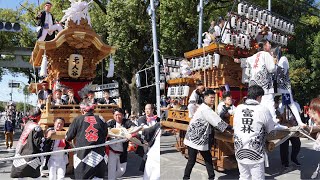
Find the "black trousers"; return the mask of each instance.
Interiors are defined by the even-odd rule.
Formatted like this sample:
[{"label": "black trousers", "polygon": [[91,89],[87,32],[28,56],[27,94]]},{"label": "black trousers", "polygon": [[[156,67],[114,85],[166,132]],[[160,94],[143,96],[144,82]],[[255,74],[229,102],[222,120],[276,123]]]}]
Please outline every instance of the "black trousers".
[{"label": "black trousers", "polygon": [[300,138],[298,137],[292,137],[290,138],[280,145],[280,153],[282,165],[284,165],[288,166],[289,164],[289,142],[290,140],[292,145],[291,160],[296,162],[297,160],[298,153],[300,152],[301,144]]},{"label": "black trousers", "polygon": [[204,159],[205,160],[205,164],[209,178],[210,179],[214,179],[215,175],[213,166],[212,157],[210,150],[206,151],[199,151],[190,147],[188,147],[188,161],[185,170],[184,174],[183,179],[190,179],[190,175],[195,164],[196,160],[197,153],[200,152],[200,153]]}]

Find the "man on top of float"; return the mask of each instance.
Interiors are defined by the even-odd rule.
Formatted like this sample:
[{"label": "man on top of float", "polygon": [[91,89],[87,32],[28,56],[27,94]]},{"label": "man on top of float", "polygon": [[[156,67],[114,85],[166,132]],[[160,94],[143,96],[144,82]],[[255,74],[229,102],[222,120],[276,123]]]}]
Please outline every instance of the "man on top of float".
[{"label": "man on top of float", "polygon": [[[40,26],[39,32],[37,37],[39,41],[49,41],[55,38],[55,31],[59,31],[59,32],[64,29],[62,27],[61,25],[57,23],[55,25],[55,20],[53,16],[50,11],[51,11],[52,3],[48,1],[48,2],[45,3],[44,7],[44,11],[41,12],[36,18],[38,21],[37,25]],[[47,36],[48,35],[50,36]]]}]

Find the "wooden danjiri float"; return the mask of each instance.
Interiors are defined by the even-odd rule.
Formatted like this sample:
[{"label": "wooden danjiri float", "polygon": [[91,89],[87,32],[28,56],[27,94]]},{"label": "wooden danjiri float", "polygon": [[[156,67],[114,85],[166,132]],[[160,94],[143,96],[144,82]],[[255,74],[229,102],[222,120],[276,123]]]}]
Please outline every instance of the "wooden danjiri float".
[{"label": "wooden danjiri float", "polygon": [[[93,90],[91,84],[96,75],[96,66],[106,57],[115,52],[115,48],[107,45],[102,41],[99,35],[95,33],[91,26],[90,19],[86,10],[79,18],[79,12],[73,14],[69,11],[69,15],[66,19],[65,28],[57,34],[57,35],[52,41],[37,41],[31,56],[30,63],[35,67],[47,68],[47,75],[45,79],[49,84],[49,89],[55,90],[59,88],[59,85],[74,89],[75,96],[79,98],[80,94],[84,94],[89,90]],[[43,130],[45,130],[49,127],[53,127],[54,119],[58,117],[63,117],[65,120],[65,129],[67,130],[75,117],[81,115],[79,105],[52,105],[49,98],[48,98],[41,114],[41,119],[39,123]],[[112,109],[121,105],[121,101],[116,105],[97,105],[95,109],[95,113],[102,116],[105,120],[112,119]],[[36,93],[41,89],[41,84],[37,83],[33,83],[29,87],[30,92]],[[60,131],[52,139],[60,139],[65,137],[66,131]],[[70,9],[76,9],[72,3]]]},{"label": "wooden danjiri float", "polygon": [[[245,58],[257,53],[257,42],[263,38],[267,38],[274,43],[284,46],[287,46],[287,39],[293,32],[293,24],[282,19],[281,25],[277,24],[280,18],[269,12],[249,5],[238,3],[238,12],[230,12],[228,19],[222,31],[223,33],[222,40],[218,41],[209,38],[213,36],[209,36],[205,39],[212,42],[201,48],[184,53],[184,60],[188,62],[189,66],[192,71],[191,75],[183,76],[181,70],[180,76],[174,77],[170,75],[167,81],[168,87],[168,92],[167,96],[180,102],[181,107],[186,107],[188,104],[188,99],[195,87],[195,80],[201,80],[206,88],[212,89],[216,91],[215,104],[216,109],[219,102],[219,98],[226,87],[230,89],[235,105],[239,104],[247,93],[248,72],[240,67],[240,64],[234,63],[234,58]],[[220,171],[237,168],[237,163],[235,157],[233,133],[226,132],[222,133],[215,131],[214,144],[211,149],[211,152],[215,166]],[[176,149],[186,156],[188,156],[187,149],[183,143],[185,135],[190,120],[187,109],[185,108],[172,108],[168,110],[168,116],[166,121],[162,121],[162,127],[175,130],[179,136],[176,143]],[[288,131],[276,131],[273,135],[267,138],[267,149],[271,151],[284,140],[295,133]],[[177,63],[174,59],[166,59],[164,63],[169,67],[176,67],[177,64],[181,64],[181,61]],[[202,157],[199,153],[197,157],[197,162],[204,163]],[[233,126],[233,118],[231,115],[229,123]],[[169,70],[169,74],[175,74],[176,70]],[[296,132],[295,136],[303,136]],[[269,30],[271,25],[273,31]]]}]

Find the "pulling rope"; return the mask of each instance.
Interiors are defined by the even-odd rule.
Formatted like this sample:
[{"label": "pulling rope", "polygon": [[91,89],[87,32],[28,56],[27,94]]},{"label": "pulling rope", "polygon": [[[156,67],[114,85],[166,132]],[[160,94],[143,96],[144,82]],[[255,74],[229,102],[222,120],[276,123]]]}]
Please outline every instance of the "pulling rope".
[{"label": "pulling rope", "polygon": [[76,148],[61,150],[49,152],[34,154],[20,156],[20,155],[12,157],[4,158],[0,158],[0,162],[3,161],[9,161],[17,159],[26,158],[30,158],[44,156],[51,155],[57,153],[62,153],[78,151],[83,150],[95,148],[100,147],[117,143],[119,143],[127,141],[127,139],[120,139],[118,140],[114,140],[106,141],[105,143],[96,145],[85,146]]}]

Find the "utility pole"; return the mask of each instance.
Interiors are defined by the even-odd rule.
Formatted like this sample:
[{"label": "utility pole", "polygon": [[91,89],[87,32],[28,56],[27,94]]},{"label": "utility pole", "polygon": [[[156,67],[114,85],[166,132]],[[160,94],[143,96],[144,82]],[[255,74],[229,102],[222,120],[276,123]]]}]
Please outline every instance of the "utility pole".
[{"label": "utility pole", "polygon": [[158,56],[158,50],[157,37],[156,24],[154,0],[150,0],[151,14],[152,27],[153,41],[154,60],[155,76],[156,94],[157,116],[158,115],[159,117],[161,113],[160,108],[160,74]]},{"label": "utility pole", "polygon": [[199,23],[198,38],[198,48],[201,48],[202,46],[202,32],[203,16],[203,0],[200,0],[200,3],[197,10],[198,10],[199,14]]},{"label": "utility pole", "polygon": [[271,0],[268,0],[268,11],[271,12]]}]

